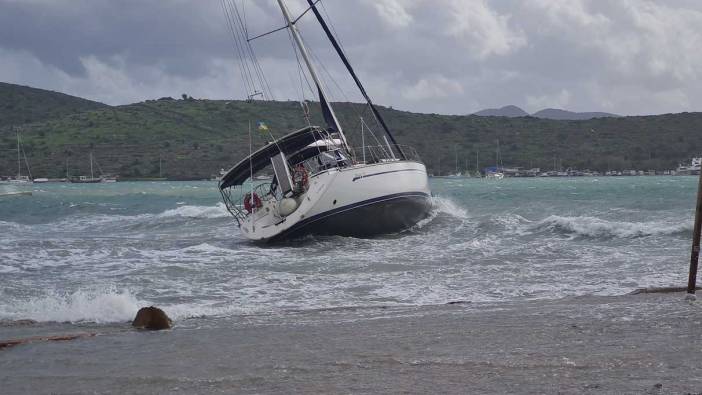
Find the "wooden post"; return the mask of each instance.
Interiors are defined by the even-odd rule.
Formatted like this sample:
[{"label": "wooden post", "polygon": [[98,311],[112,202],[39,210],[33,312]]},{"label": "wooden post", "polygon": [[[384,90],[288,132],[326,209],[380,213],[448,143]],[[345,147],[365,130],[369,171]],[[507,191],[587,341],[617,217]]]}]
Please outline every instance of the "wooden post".
[{"label": "wooden post", "polygon": [[699,179],[697,201],[695,215],[695,220],[693,232],[693,239],[690,263],[689,279],[687,293],[690,294],[694,294],[696,286],[696,278],[697,274],[700,249],[700,239],[702,228],[702,170]]}]

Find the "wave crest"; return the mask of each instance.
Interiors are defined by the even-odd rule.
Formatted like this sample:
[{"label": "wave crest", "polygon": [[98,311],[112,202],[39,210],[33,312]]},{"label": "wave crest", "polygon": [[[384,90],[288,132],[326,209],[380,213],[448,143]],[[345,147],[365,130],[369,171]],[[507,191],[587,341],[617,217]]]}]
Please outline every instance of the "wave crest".
[{"label": "wave crest", "polygon": [[691,224],[682,223],[673,225],[668,223],[656,222],[632,222],[610,221],[590,216],[569,217],[552,215],[531,226],[532,230],[546,230],[560,232],[576,236],[598,238],[633,238],[663,235],[673,235],[684,234],[692,230]]},{"label": "wave crest", "polygon": [[432,202],[433,206],[432,211],[438,213],[443,213],[459,219],[468,219],[468,214],[466,210],[462,207],[450,199],[442,197],[432,197]]},{"label": "wave crest", "polygon": [[200,206],[186,205],[165,211],[157,216],[161,218],[174,217],[201,218],[211,219],[228,217],[229,215],[225,205],[221,202],[214,206]]},{"label": "wave crest", "polygon": [[127,290],[120,291],[113,289],[104,289],[102,290],[80,290],[70,293],[52,292],[42,296],[16,302],[4,307],[0,312],[0,316],[13,320],[24,319],[29,319],[39,322],[86,322],[105,323],[130,321],[141,306],[149,305],[140,302]]}]

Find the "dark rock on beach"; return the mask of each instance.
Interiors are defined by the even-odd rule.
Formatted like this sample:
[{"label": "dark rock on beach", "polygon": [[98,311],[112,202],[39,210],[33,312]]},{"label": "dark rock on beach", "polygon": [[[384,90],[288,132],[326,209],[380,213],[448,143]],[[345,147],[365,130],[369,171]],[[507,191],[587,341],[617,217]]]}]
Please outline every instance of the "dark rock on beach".
[{"label": "dark rock on beach", "polygon": [[168,317],[164,311],[154,306],[141,308],[138,312],[132,323],[132,326],[140,329],[157,330],[170,329],[172,326],[172,320]]}]

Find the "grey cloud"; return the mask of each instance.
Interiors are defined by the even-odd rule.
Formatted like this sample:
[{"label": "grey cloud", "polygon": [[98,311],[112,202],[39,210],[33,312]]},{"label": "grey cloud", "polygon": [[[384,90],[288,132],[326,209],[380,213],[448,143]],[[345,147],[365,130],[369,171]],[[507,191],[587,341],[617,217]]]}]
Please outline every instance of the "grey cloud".
[{"label": "grey cloud", "polygon": [[[702,100],[701,52],[702,3],[689,0],[670,1],[506,0],[406,0],[358,1],[324,0],[324,6],[348,54],[376,102],[412,111],[465,114],[487,107],[515,104],[533,112],[547,106],[564,106],[575,111],[606,111],[629,114],[700,110],[696,103]],[[220,1],[136,1],[0,0],[0,80],[37,86],[106,101],[113,104],[187,92],[200,97],[223,98],[245,96]],[[286,33],[281,32],[255,41],[254,45],[278,99],[298,98],[294,59]],[[361,99],[310,13],[299,22],[307,43],[347,95],[338,94],[333,82],[329,84],[335,99]],[[274,0],[244,1],[251,36],[281,26],[283,22]],[[296,13],[305,7],[303,0],[287,1]]]}]

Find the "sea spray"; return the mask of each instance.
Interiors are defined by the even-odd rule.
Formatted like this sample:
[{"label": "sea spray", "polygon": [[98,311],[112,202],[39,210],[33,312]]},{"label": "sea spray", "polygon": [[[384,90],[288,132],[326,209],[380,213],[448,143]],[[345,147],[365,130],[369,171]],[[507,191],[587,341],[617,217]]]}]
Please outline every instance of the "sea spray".
[{"label": "sea spray", "polygon": [[22,319],[30,319],[39,322],[85,322],[106,323],[127,321],[132,319],[139,307],[148,304],[145,302],[141,302],[127,290],[117,290],[111,287],[101,289],[83,289],[72,292],[51,291],[39,296],[15,300],[9,305],[4,304],[0,305],[0,318],[5,319],[17,320]]},{"label": "sea spray", "polygon": [[453,200],[449,198],[445,197],[434,196],[432,199],[433,208],[432,211],[438,213],[443,213],[458,219],[468,219],[469,217],[467,210]]},{"label": "sea spray", "polygon": [[431,198],[432,202],[432,208],[428,216],[413,226],[409,231],[418,231],[433,222],[439,215],[443,214],[453,218],[465,220],[468,216],[466,210],[456,203],[447,198],[435,196]]}]

